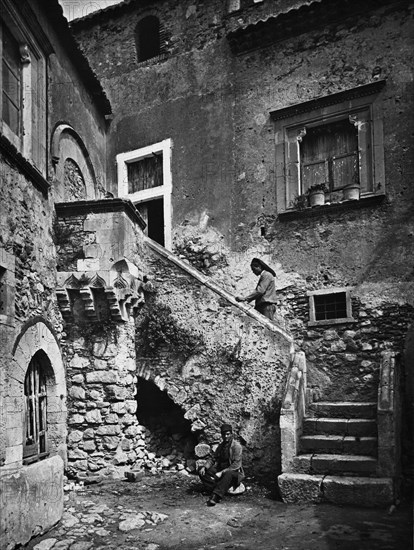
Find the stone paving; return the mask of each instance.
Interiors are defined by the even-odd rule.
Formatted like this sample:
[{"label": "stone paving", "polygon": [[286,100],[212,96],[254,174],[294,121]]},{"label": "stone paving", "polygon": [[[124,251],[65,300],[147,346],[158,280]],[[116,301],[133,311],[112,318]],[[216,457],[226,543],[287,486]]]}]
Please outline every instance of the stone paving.
[{"label": "stone paving", "polygon": [[138,550],[221,550],[229,549],[249,550],[412,550],[412,507],[408,503],[383,509],[372,509],[323,505],[287,505],[272,497],[271,493],[252,481],[244,495],[229,497],[213,508],[206,507],[206,496],[194,475],[166,474],[156,476],[147,476],[135,483],[119,480],[105,481],[98,485],[72,487],[66,493],[65,511],[62,519],[54,529],[32,540],[25,548],[32,550],[101,550],[105,549]]}]

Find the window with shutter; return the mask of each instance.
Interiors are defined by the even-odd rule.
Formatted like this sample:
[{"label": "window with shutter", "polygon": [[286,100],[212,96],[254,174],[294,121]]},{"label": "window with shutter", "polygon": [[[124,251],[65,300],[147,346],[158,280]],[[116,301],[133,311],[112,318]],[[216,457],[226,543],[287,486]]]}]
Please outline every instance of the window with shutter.
[{"label": "window with shutter", "polygon": [[342,201],[343,190],[353,184],[359,187],[361,197],[377,194],[385,194],[384,162],[381,105],[377,98],[385,82],[376,82],[371,84],[308,102],[272,112],[271,116],[275,122],[276,162],[276,188],[278,213],[297,208],[298,198],[304,197],[312,186],[323,184],[328,188],[330,203]]},{"label": "window with shutter", "polygon": [[22,90],[21,79],[21,71],[19,45],[5,26],[2,32],[2,46],[3,50],[2,61],[2,118],[4,123],[8,125],[11,131],[17,136],[21,135]]},{"label": "window with shutter", "polygon": [[128,178],[128,192],[129,194],[157,187],[163,185],[163,157],[161,152],[156,154],[154,153],[150,156],[127,164]]},{"label": "window with shutter", "polygon": [[161,59],[166,52],[166,32],[163,25],[157,17],[153,15],[149,15],[140,20],[137,25],[135,31],[135,37],[138,63],[157,58]]},{"label": "window with shutter", "polygon": [[2,69],[0,73],[0,112],[1,116],[0,133],[28,160],[33,164],[42,175],[46,176],[46,58],[24,21],[13,8],[9,8],[5,2],[0,18],[0,53],[2,61]]},{"label": "window with shutter", "polygon": [[357,129],[346,119],[332,123],[308,128],[300,144],[301,193],[305,193],[312,185],[325,184],[329,190],[333,191],[341,189],[346,185],[353,182],[359,182],[358,139]]}]

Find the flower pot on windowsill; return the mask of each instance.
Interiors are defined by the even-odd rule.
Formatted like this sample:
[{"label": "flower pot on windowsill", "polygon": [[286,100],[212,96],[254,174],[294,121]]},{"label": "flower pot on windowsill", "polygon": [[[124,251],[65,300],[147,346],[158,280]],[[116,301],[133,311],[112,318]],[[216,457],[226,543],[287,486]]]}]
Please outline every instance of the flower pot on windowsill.
[{"label": "flower pot on windowsill", "polygon": [[316,184],[308,189],[309,203],[311,207],[317,206],[321,206],[325,204],[325,193],[327,190],[326,184]]},{"label": "flower pot on windowsill", "polygon": [[325,193],[322,191],[315,191],[309,194],[309,199],[310,205],[311,207],[324,205],[325,203]]},{"label": "flower pot on windowsill", "polygon": [[360,185],[356,183],[347,186],[343,188],[343,200],[359,200],[360,196]]}]

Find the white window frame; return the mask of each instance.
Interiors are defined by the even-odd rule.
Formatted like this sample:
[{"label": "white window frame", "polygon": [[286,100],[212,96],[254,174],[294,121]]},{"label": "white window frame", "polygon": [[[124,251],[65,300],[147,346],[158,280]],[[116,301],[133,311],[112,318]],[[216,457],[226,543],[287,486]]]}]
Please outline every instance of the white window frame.
[{"label": "white window frame", "polygon": [[[171,251],[172,245],[172,206],[171,202],[172,188],[171,158],[172,146],[172,140],[169,138],[160,142],[138,149],[116,155],[118,184],[118,197],[130,199],[134,204],[138,204],[152,200],[162,198],[163,202],[164,228],[164,234],[165,248]],[[140,191],[133,193],[129,193],[128,170],[128,164],[138,161],[158,153],[162,153],[163,159],[163,185]]]},{"label": "white window frame", "polygon": [[[19,44],[21,56],[21,110],[20,131],[19,135],[15,134],[11,128],[2,120],[2,71],[0,71],[0,131],[16,148],[26,159],[30,161],[42,175],[46,177],[46,80],[47,76],[46,71],[46,58],[26,24],[13,5],[3,0],[1,5],[2,9],[0,19],[0,57],[2,62],[2,43],[3,39],[2,30],[4,25]],[[36,89],[40,89],[40,97],[39,101],[41,105],[37,113],[38,117],[36,128],[33,124],[33,94]],[[38,156],[34,152],[35,129],[43,152]],[[33,60],[36,60],[36,68],[33,67]]]},{"label": "white window frame", "polygon": [[[307,295],[309,298],[309,313],[310,319],[308,324],[309,326],[334,325],[346,323],[355,322],[355,320],[352,315],[352,309],[351,294],[352,288],[348,287],[336,287],[334,288],[329,288],[312,291],[308,291]],[[332,319],[316,320],[315,301],[315,296],[328,295],[336,294],[339,293],[345,293],[346,305],[346,317],[342,318]]]},{"label": "white window frame", "polygon": [[306,127],[318,126],[340,120],[349,119],[350,124],[354,124],[358,131],[358,141],[361,190],[361,197],[385,194],[385,176],[382,115],[380,103],[375,101],[378,90],[373,91],[368,85],[362,87],[343,92],[272,112],[271,116],[275,120],[276,176],[277,209],[279,213],[294,210],[294,199],[301,194],[300,169],[300,143],[306,133]]}]

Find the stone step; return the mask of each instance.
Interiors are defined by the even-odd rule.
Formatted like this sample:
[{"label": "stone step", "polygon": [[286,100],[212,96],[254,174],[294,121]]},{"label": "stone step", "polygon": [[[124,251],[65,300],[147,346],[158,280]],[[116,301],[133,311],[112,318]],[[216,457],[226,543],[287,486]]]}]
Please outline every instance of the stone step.
[{"label": "stone step", "polygon": [[359,475],[371,475],[375,474],[377,465],[377,460],[370,456],[332,454],[306,454],[296,456],[293,460],[293,468],[296,473],[318,474]]},{"label": "stone step", "polygon": [[308,405],[309,412],[312,412],[312,417],[348,418],[356,418],[367,419],[376,418],[376,410],[377,404],[374,402],[315,402]]},{"label": "stone step", "polygon": [[325,418],[305,417],[303,423],[303,435],[317,435],[319,434],[334,435],[365,436],[377,436],[377,427],[376,420],[372,419],[342,418]]},{"label": "stone step", "polygon": [[383,478],[313,475],[297,473],[283,473],[278,478],[278,483],[281,496],[284,502],[289,503],[308,502],[312,503],[327,502],[343,505],[374,507],[378,506],[382,507],[392,503],[394,498],[393,482],[391,478]]},{"label": "stone step", "polygon": [[373,437],[367,437],[332,435],[313,435],[311,436],[302,436],[300,439],[300,453],[348,454],[353,455],[365,455],[375,456],[377,452],[377,438]]}]

